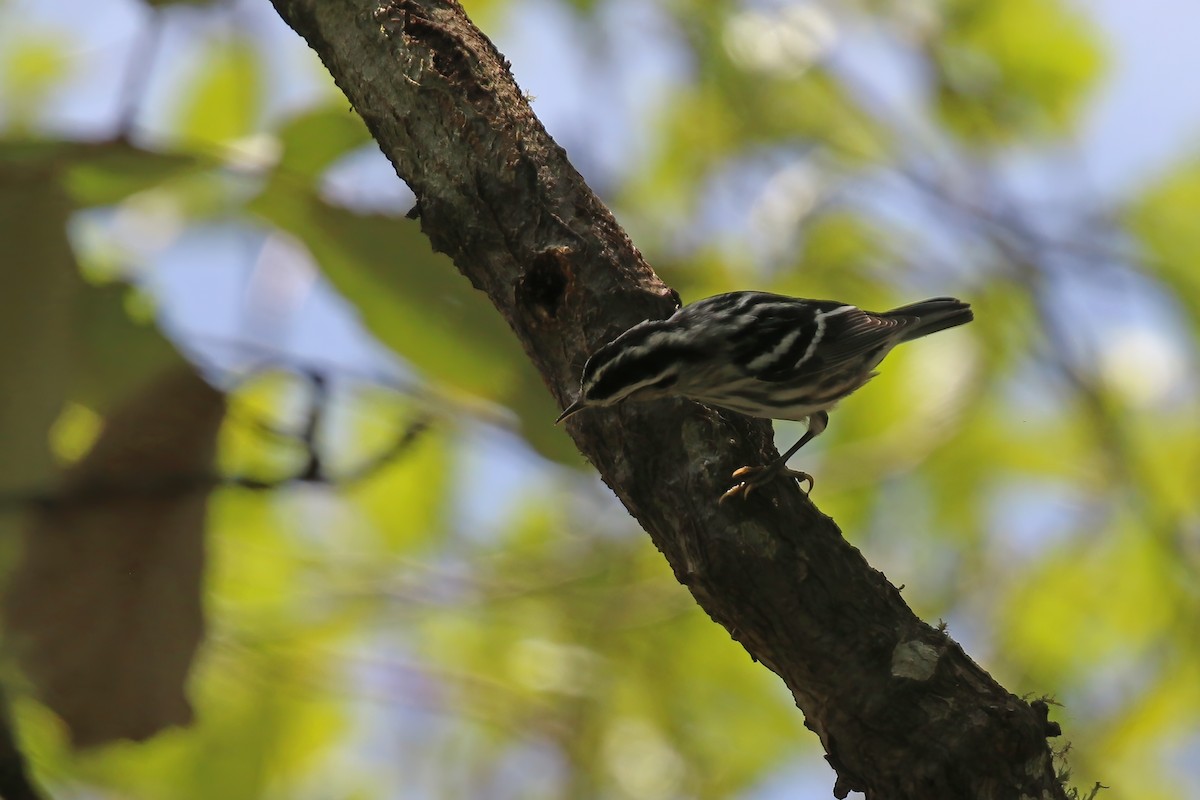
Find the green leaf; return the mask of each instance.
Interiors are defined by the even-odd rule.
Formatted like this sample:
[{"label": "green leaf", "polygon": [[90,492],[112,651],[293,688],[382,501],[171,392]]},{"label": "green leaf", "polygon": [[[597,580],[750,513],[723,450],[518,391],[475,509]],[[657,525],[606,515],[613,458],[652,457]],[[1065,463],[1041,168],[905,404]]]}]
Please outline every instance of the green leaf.
[{"label": "green leaf", "polygon": [[35,118],[56,86],[69,77],[73,67],[73,53],[78,51],[69,38],[64,38],[64,30],[52,32],[25,30],[19,38],[6,36],[0,42],[0,92],[9,126],[18,130],[27,127]]},{"label": "green leaf", "polygon": [[264,88],[264,78],[258,52],[249,40],[235,36],[224,39],[210,50],[187,86],[181,90],[182,100],[174,116],[174,128],[184,148],[206,150],[213,145],[221,145],[254,132],[262,116]]},{"label": "green leaf", "polygon": [[[456,474],[451,461],[452,440],[440,428],[423,432],[412,446],[371,474],[370,479],[352,486],[347,495],[374,524],[374,535],[387,546],[389,551],[407,556],[426,555],[429,547],[441,542],[446,523],[450,490],[455,487],[450,478]],[[359,416],[355,450],[362,458],[385,450],[405,434],[405,426],[412,423],[412,418],[396,421],[396,397],[381,398],[373,413],[367,406]]]},{"label": "green leaf", "polygon": [[109,284],[104,286],[90,286],[79,293],[75,319],[76,328],[75,347],[76,368],[73,372],[72,398],[97,411],[104,412],[144,385],[149,379],[183,360],[150,319],[135,320],[131,313],[130,303],[137,298],[136,291],[120,284]]},{"label": "green leaf", "polygon": [[[423,615],[420,638],[431,665],[456,677],[457,701],[469,708],[482,708],[501,729],[536,730],[570,720],[563,754],[579,781],[607,789],[645,781],[660,788],[650,796],[732,797],[747,789],[766,771],[792,755],[805,737],[801,721],[775,676],[759,668],[721,628],[714,625],[673,578],[648,540],[641,536],[601,537],[584,518],[572,518],[539,496],[519,510],[472,584],[481,596],[468,612]],[[657,758],[627,766],[630,737],[654,749]],[[741,743],[730,753],[729,741]]]},{"label": "green leaf", "polygon": [[340,157],[372,140],[361,118],[344,103],[313,110],[292,119],[283,126],[278,135],[284,148],[280,168],[286,172],[315,179],[325,169]]},{"label": "green leaf", "polygon": [[1200,227],[1196,224],[1200,216],[1200,157],[1174,169],[1157,183],[1152,185],[1127,209],[1126,216],[1130,228],[1141,240],[1153,256],[1148,265],[1173,290],[1171,294],[1188,312],[1196,329],[1200,331],[1200,272],[1196,263],[1200,248]]},{"label": "green leaf", "polygon": [[446,257],[435,254],[415,223],[379,215],[359,215],[274,181],[250,206],[250,210],[305,243],[332,284],[356,306],[370,331],[428,375],[484,397],[492,397],[512,379],[514,363],[522,354],[482,294],[473,291]]},{"label": "green leaf", "polygon": [[433,252],[428,241],[413,222],[377,215],[361,215],[331,204],[277,180],[249,205],[251,210],[304,243],[336,289],[354,304],[368,330],[424,374],[444,387],[505,405],[520,414],[527,435],[544,455],[578,464],[579,458],[569,438],[551,424],[558,413],[542,381],[519,346],[517,340],[482,293],[474,290],[447,257]]},{"label": "green leaf", "polygon": [[72,148],[64,165],[63,181],[74,202],[81,207],[108,205],[119,202],[134,194],[204,169],[194,156],[150,152],[121,142],[110,142],[94,146]]},{"label": "green leaf", "polygon": [[1005,141],[1017,136],[1069,134],[1077,120],[1088,92],[1095,84],[1105,63],[1098,37],[1084,13],[1058,0],[1008,0],[1002,3],[982,3],[971,0],[951,0],[947,3],[942,34],[931,41],[930,55],[936,66],[938,111],[946,125],[968,139]]},{"label": "green leaf", "polygon": [[1179,568],[1152,537],[1146,536],[1139,521],[1123,517],[1110,530],[1090,531],[1087,547],[1065,546],[1044,560],[1035,574],[1030,574],[1011,597],[1002,621],[1002,650],[1021,654],[1022,664],[1055,686],[1091,671],[1096,665],[1121,656],[1137,656],[1158,641],[1170,636],[1179,597],[1171,574]]}]

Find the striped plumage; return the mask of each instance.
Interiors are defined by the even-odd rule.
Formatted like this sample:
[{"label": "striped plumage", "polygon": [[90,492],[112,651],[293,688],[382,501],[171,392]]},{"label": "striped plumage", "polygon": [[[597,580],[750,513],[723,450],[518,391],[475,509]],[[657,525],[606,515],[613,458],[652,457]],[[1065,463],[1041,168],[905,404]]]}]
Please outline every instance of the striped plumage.
[{"label": "striped plumage", "polygon": [[642,321],[596,351],[584,366],[579,398],[564,411],[559,421],[587,407],[614,405],[627,399],[644,400],[678,396],[756,417],[809,421],[809,433],[762,477],[745,485],[745,492],[781,471],[783,461],[824,428],[829,408],[867,382],[888,352],[898,344],[965,323],[973,318],[969,305],[953,298],[936,298],[875,314],[841,302],[802,299],[761,292],[736,292],[717,295],[683,307],[668,319]]}]

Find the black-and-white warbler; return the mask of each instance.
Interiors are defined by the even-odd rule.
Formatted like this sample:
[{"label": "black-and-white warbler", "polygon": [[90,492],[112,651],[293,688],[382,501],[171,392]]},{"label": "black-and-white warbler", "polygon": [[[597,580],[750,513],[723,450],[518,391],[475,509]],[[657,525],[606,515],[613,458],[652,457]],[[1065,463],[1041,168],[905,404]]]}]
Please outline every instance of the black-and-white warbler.
[{"label": "black-and-white warbler", "polygon": [[763,292],[745,291],[712,296],[683,307],[667,319],[642,321],[596,351],[584,365],[579,396],[555,422],[560,422],[586,408],[608,406],[624,401],[682,397],[755,417],[807,421],[809,430],[777,460],[766,466],[743,467],[732,474],[737,482],[721,499],[748,493],[782,474],[813,483],[811,475],[786,468],[786,461],[828,425],[828,410],[875,375],[874,369],[895,345],[972,321],[970,305],[953,298],[935,298],[875,314],[841,302],[795,298]]}]

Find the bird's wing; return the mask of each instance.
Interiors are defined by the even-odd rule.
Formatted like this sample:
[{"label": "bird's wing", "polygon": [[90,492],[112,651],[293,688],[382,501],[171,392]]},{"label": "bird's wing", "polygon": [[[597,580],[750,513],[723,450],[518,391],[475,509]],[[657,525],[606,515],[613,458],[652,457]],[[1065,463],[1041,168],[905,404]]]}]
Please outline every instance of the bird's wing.
[{"label": "bird's wing", "polygon": [[787,310],[777,310],[768,318],[761,319],[757,327],[760,334],[754,338],[754,350],[746,343],[738,358],[747,373],[760,380],[776,382],[793,382],[814,379],[858,360],[869,359],[872,354],[895,343],[901,330],[914,322],[914,318],[903,317],[887,318],[865,312],[853,306],[833,303],[813,303]]}]

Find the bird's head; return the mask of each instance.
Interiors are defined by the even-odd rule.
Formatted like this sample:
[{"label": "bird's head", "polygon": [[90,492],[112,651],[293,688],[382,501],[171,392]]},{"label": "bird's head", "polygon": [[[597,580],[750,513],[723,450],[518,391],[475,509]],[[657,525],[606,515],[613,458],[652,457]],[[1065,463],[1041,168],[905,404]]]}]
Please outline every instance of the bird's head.
[{"label": "bird's head", "polygon": [[677,381],[680,364],[672,348],[663,348],[665,332],[661,330],[662,321],[647,321],[633,327],[611,342],[598,349],[588,360],[583,369],[580,392],[577,398],[557,419],[556,424],[586,408],[610,406],[621,402],[636,394],[639,400],[669,395],[669,388]]}]

